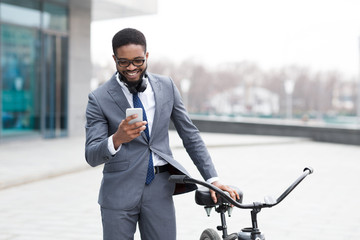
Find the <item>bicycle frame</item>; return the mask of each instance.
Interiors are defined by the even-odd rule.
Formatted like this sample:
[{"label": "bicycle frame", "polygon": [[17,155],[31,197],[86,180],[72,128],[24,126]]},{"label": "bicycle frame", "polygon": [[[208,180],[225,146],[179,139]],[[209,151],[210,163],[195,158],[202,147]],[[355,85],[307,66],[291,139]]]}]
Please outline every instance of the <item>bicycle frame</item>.
[{"label": "bicycle frame", "polygon": [[[278,204],[286,198],[304,178],[313,173],[313,169],[309,167],[304,169],[302,174],[275,200],[270,197],[265,197],[263,202],[254,202],[250,204],[246,204],[240,203],[231,198],[228,194],[215,186],[206,182],[199,180],[191,178],[185,175],[174,175],[170,176],[169,181],[171,182],[183,184],[190,183],[198,184],[203,186],[214,191],[224,199],[226,203],[222,209],[216,210],[221,214],[221,218],[222,226],[219,226],[218,229],[223,231],[223,239],[226,240],[234,239],[245,240],[265,240],[265,238],[258,227],[257,218],[257,214],[264,208],[270,208]],[[251,216],[252,228],[245,228],[240,232],[236,234],[236,239],[234,234],[228,235],[226,230],[226,226],[224,213],[230,205],[243,209],[251,209]]]}]

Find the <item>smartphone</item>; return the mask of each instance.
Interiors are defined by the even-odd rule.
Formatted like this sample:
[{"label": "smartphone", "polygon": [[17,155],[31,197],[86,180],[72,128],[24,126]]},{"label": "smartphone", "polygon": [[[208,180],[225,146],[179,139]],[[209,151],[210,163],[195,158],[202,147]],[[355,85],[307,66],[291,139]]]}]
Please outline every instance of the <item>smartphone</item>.
[{"label": "smartphone", "polygon": [[128,117],[132,115],[137,114],[137,118],[133,119],[130,122],[129,120],[129,124],[132,124],[138,122],[143,121],[143,112],[142,108],[127,108],[126,111],[126,117]]}]

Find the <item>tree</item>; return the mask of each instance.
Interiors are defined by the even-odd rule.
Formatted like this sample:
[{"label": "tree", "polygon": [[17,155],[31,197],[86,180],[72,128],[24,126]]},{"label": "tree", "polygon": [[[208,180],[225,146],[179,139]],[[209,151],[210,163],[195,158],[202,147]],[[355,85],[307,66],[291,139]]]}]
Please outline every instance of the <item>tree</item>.
[{"label": "tree", "polygon": [[[320,118],[327,113],[355,114],[356,107],[348,108],[333,105],[337,98],[352,102],[355,107],[356,95],[356,85],[354,80],[347,79],[337,71],[330,71],[316,72],[306,67],[292,65],[271,69],[267,71],[262,70],[257,64],[248,61],[225,63],[216,67],[208,68],[189,59],[177,64],[168,59],[159,61],[154,60],[149,62],[148,69],[151,72],[171,76],[181,93],[181,81],[186,78],[191,80],[191,85],[188,95],[188,110],[193,113],[204,113],[209,112],[209,104],[214,95],[231,90],[239,86],[243,87],[245,93],[245,97],[237,99],[232,98],[228,104],[235,104],[239,105],[239,101],[245,107],[249,104],[247,96],[250,96],[253,88],[258,87],[264,88],[279,96],[280,108],[280,115],[285,115],[286,109],[286,94],[284,88],[284,81],[288,79],[293,80],[295,84],[293,94],[292,106],[295,117],[301,117],[304,115],[309,115]],[[95,65],[93,75],[100,83],[107,80],[116,71],[112,62],[102,67]]]}]

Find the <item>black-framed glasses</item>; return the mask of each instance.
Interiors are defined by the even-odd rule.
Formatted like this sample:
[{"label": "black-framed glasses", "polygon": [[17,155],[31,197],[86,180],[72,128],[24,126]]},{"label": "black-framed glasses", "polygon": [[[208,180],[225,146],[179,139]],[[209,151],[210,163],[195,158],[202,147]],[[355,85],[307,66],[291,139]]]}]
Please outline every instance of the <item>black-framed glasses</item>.
[{"label": "black-framed glasses", "polygon": [[142,59],[142,58],[130,60],[126,59],[119,59],[115,56],[117,64],[121,67],[127,67],[131,64],[137,67],[139,67],[143,65],[145,61],[145,59]]}]

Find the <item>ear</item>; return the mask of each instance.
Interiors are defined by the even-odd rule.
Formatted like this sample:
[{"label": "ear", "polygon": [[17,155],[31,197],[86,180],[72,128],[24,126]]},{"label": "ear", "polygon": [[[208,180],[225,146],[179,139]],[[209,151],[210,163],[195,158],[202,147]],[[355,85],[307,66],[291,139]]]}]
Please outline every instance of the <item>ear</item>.
[{"label": "ear", "polygon": [[147,61],[149,54],[149,52],[148,53],[147,51],[145,56]]},{"label": "ear", "polygon": [[116,59],[115,55],[112,55],[113,58],[116,64]]}]

